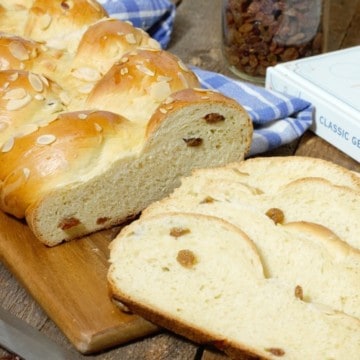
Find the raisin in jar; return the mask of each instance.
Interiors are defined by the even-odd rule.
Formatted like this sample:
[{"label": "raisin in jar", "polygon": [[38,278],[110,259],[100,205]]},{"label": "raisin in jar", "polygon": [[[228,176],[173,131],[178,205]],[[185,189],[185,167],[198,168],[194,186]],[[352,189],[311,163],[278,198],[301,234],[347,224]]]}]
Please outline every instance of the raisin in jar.
[{"label": "raisin in jar", "polygon": [[245,80],[257,83],[264,83],[267,67],[275,65],[279,63],[319,54],[326,50],[326,40],[325,31],[327,23],[328,5],[326,0],[224,0],[222,12],[223,34],[223,52],[230,69],[234,73]]}]

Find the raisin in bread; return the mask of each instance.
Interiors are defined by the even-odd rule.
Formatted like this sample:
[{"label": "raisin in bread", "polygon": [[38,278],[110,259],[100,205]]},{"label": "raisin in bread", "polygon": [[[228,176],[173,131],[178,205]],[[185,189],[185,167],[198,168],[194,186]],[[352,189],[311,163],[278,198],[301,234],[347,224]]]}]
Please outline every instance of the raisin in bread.
[{"label": "raisin in bread", "polygon": [[216,217],[190,213],[174,213],[170,212],[144,218],[134,222],[124,229],[111,245],[110,269],[108,275],[109,282],[113,295],[136,313],[157,324],[200,343],[213,344],[234,358],[243,358],[244,354],[267,359],[355,359],[360,352],[360,320],[303,298],[299,289],[278,278],[268,278],[264,276],[261,259],[253,242],[245,233],[235,226]]}]

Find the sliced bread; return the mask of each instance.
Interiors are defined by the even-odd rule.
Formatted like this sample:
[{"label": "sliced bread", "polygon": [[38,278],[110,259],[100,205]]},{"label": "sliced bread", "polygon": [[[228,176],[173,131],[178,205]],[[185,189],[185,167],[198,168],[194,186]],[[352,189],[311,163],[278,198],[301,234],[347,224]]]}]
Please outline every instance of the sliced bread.
[{"label": "sliced bread", "polygon": [[299,290],[278,279],[264,277],[260,258],[252,241],[235,226],[218,218],[196,214],[168,213],[146,217],[133,223],[124,229],[111,245],[110,268],[108,278],[113,295],[135,312],[155,323],[198,342],[212,343],[236,359],[246,354],[266,359],[356,359],[360,351],[360,320],[322,305],[307,301],[299,294]]},{"label": "sliced bread", "polygon": [[[358,234],[360,226],[360,192],[344,186],[335,185],[322,178],[301,178],[282,186],[278,191],[271,193],[263,193],[258,187],[254,188],[241,181],[235,181],[231,178],[216,179],[212,176],[204,176],[201,181],[201,187],[197,176],[183,179],[182,185],[169,197],[174,200],[185,197],[189,195],[198,197],[199,201],[207,201],[218,200],[238,203],[265,214],[271,209],[275,209],[280,214],[282,223],[298,221],[305,221],[319,224],[328,228],[343,240],[353,247],[360,249],[360,240]],[[264,183],[268,183],[265,173]]]},{"label": "sliced bread", "polygon": [[213,216],[227,221],[238,227],[252,239],[257,248],[264,267],[264,273],[267,278],[278,278],[299,289],[306,301],[318,302],[356,317],[360,319],[360,295],[358,287],[360,283],[360,251],[350,246],[325,227],[316,224],[302,222],[283,224],[277,224],[262,211],[251,205],[225,199],[213,199],[213,193],[203,194],[199,196],[189,193],[182,196],[172,196],[148,207],[141,218],[163,213],[178,212],[194,213]]}]

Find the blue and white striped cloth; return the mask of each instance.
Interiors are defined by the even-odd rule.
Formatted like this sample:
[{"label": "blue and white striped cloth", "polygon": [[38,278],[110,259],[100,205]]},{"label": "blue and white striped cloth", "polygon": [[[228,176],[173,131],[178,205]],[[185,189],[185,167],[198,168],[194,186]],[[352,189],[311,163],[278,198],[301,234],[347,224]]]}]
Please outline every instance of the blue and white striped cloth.
[{"label": "blue and white striped cloth", "polygon": [[145,30],[155,39],[159,42],[162,48],[166,48],[170,40],[176,11],[175,5],[169,0],[97,0],[106,10],[111,17],[123,20],[130,21],[135,26]]},{"label": "blue and white striped cloth", "polygon": [[[216,73],[197,68],[193,68],[204,88],[216,90],[236,100],[247,110],[254,124],[254,134],[249,156],[259,154],[279,147],[288,144],[297,139],[311,126],[313,118],[313,108],[311,104],[299,98],[287,96]],[[132,22],[134,26],[143,28],[165,48],[166,48],[170,40],[176,11],[174,4],[169,0],[98,0],[112,17]]]}]

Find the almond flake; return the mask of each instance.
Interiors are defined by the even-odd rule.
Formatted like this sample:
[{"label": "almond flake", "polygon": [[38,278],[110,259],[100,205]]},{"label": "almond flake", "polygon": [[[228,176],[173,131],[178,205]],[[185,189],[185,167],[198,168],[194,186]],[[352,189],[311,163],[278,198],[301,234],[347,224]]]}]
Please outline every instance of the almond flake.
[{"label": "almond flake", "polygon": [[125,35],[125,37],[126,41],[130,44],[136,44],[136,39],[134,35],[135,34],[129,33]]},{"label": "almond flake", "polygon": [[78,79],[87,81],[92,82],[97,81],[101,79],[101,75],[100,72],[95,69],[88,67],[83,67],[81,68],[75,69],[72,73],[73,76]]},{"label": "almond flake", "polygon": [[20,42],[16,41],[12,41],[9,45],[9,50],[12,55],[12,56],[21,61],[27,60],[29,59],[29,55],[27,50],[25,46]]},{"label": "almond flake", "polygon": [[150,37],[149,36],[148,42],[148,46],[149,46],[153,49],[159,50],[161,47],[159,43],[159,42],[154,39]]},{"label": "almond flake", "polygon": [[210,98],[211,97],[207,96],[203,95],[205,96],[201,96],[201,99],[206,100]]},{"label": "almond flake", "polygon": [[173,98],[170,96],[169,96],[164,100],[164,104],[169,104],[175,101],[174,98]]},{"label": "almond flake", "polygon": [[8,152],[13,148],[14,144],[14,138],[12,137],[10,137],[4,144],[2,147],[2,151],[3,153]]},{"label": "almond flake", "polygon": [[52,19],[51,15],[47,13],[41,17],[39,21],[39,25],[40,29],[45,30],[50,26]]},{"label": "almond flake", "polygon": [[38,92],[42,92],[44,88],[44,85],[40,78],[35,74],[33,73],[29,73],[28,78],[29,81],[34,90]]},{"label": "almond flake", "polygon": [[36,94],[34,97],[35,99],[41,101],[45,99],[45,97],[41,94]]},{"label": "almond flake", "polygon": [[49,83],[47,78],[41,74],[38,74],[39,77],[48,88],[49,84]]},{"label": "almond flake", "polygon": [[36,143],[40,145],[48,145],[56,141],[56,136],[51,134],[44,134],[46,135],[42,135],[37,138]]},{"label": "almond flake", "polygon": [[0,58],[0,70],[6,70],[10,69],[10,64],[8,60],[4,58]]},{"label": "almond flake", "polygon": [[30,95],[28,93],[24,98],[20,99],[13,100],[9,100],[6,106],[6,110],[11,111],[17,110],[27,105],[31,100],[32,99]]},{"label": "almond flake", "polygon": [[26,90],[23,88],[15,88],[8,91],[4,94],[2,98],[5,100],[14,100],[23,99],[27,94]]},{"label": "almond flake", "polygon": [[122,75],[126,75],[128,72],[128,68],[126,67],[120,69],[120,74]]},{"label": "almond flake", "polygon": [[171,89],[168,83],[164,82],[157,82],[148,87],[149,94],[156,100],[159,101],[163,101],[163,99],[167,98],[171,92]]},{"label": "almond flake", "polygon": [[2,86],[1,90],[6,91],[7,87],[8,88],[10,84],[9,82],[5,82],[3,85],[3,88]]},{"label": "almond flake", "polygon": [[23,173],[24,176],[26,180],[29,178],[30,174],[30,169],[25,167],[25,168],[22,169]]},{"label": "almond flake", "polygon": [[159,110],[161,113],[166,114],[167,112],[168,111],[164,108],[159,108]]},{"label": "almond flake", "polygon": [[168,82],[172,80],[172,77],[160,75],[158,76],[157,77],[157,81],[161,81]]},{"label": "almond flake", "polygon": [[18,78],[19,74],[18,72],[16,72],[12,73],[12,74],[8,76],[8,80],[14,82],[12,81],[16,81]]},{"label": "almond flake", "polygon": [[156,74],[154,72],[143,65],[142,64],[138,64],[137,66],[136,64],[136,68],[140,71],[146,74],[146,75],[153,76]]},{"label": "almond flake", "polygon": [[63,91],[58,95],[60,96],[60,100],[61,100],[63,104],[68,105],[69,105],[71,100],[69,94],[67,92]]},{"label": "almond flake", "polygon": [[94,124],[96,131],[101,132],[102,131],[102,127],[97,123],[94,123]]},{"label": "almond flake", "polygon": [[80,113],[79,115],[78,113],[78,118],[82,120],[85,120],[88,116],[88,115],[84,113]]},{"label": "almond flake", "polygon": [[124,57],[120,59],[121,64],[122,63],[125,63],[129,61],[129,58],[128,57]]}]

